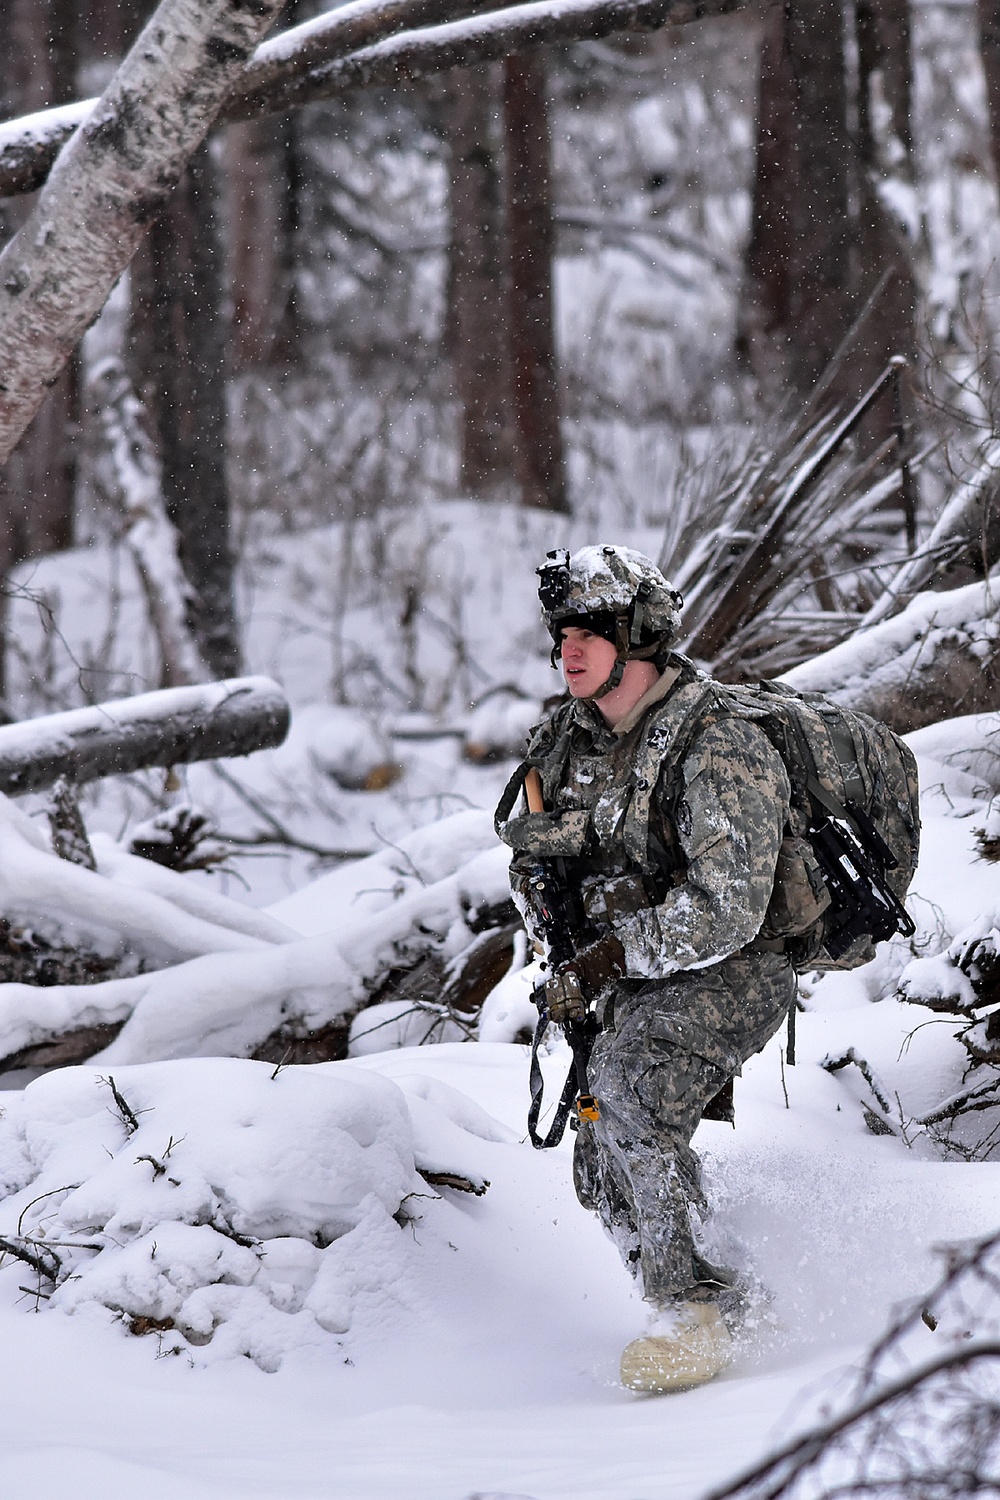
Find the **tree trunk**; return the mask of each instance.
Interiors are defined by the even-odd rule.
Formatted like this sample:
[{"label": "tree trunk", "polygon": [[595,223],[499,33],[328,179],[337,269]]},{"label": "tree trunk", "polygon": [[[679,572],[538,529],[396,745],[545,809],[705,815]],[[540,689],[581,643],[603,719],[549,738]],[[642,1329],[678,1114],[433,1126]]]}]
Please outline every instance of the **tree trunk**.
[{"label": "tree trunk", "polygon": [[856,27],[859,61],[858,119],[862,150],[871,164],[875,164],[875,155],[866,144],[874,141],[873,104],[877,95],[890,112],[888,133],[898,140],[909,157],[912,150],[912,75],[909,0],[856,0]]},{"label": "tree trunk", "polygon": [[451,251],[449,282],[448,333],[460,412],[461,494],[478,498],[513,499],[517,488],[514,459],[507,279],[504,257],[504,222],[500,79],[493,64],[478,69],[456,69],[448,78],[445,90],[449,160]]},{"label": "tree trunk", "polygon": [[791,326],[791,293],[793,277],[793,241],[796,230],[795,206],[799,191],[797,154],[795,148],[798,116],[793,73],[786,43],[784,11],[776,9],[766,20],[761,41],[756,130],[756,158],[751,235],[746,254],[743,295],[739,315],[738,354],[747,361],[763,390],[777,390],[783,383],[784,344]]},{"label": "tree trunk", "polygon": [[160,211],[238,77],[251,52],[280,9],[280,0],[256,0],[251,7],[238,0],[163,0],[95,108],[60,157],[29,218],[0,255],[0,363],[5,373],[0,399],[0,462],[5,462]]},{"label": "tree trunk", "polygon": [[[44,406],[26,430],[5,469],[0,472],[0,576],[6,578],[12,568],[29,557],[72,545],[76,472],[74,437],[79,412],[78,369],[74,359],[51,391]],[[76,94],[75,7],[71,0],[8,0],[0,9],[0,18],[12,60],[3,102],[8,113],[22,114],[71,101]],[[11,236],[27,215],[29,205],[6,205],[1,237]],[[6,611],[0,600],[0,698],[5,693]]]},{"label": "tree trunk", "polygon": [[791,365],[796,388],[806,392],[821,374],[849,328],[852,309],[851,267],[850,138],[848,134],[842,0],[796,0],[786,9],[785,44],[792,79],[795,134],[789,145],[795,164],[796,185],[790,241],[790,279],[787,328],[794,334]]},{"label": "tree trunk", "polygon": [[[300,222],[302,169],[297,116],[290,112],[279,119],[261,119],[233,125],[225,133],[225,170],[220,192],[225,204],[223,219],[228,228],[226,278],[231,309],[228,333],[228,365],[235,371],[257,366],[292,366],[299,362],[301,333],[296,292],[296,250]],[[280,21],[283,30],[294,27],[301,0],[286,0]]]},{"label": "tree trunk", "polygon": [[563,512],[568,510],[561,429],[553,301],[554,230],[552,217],[547,82],[544,62],[539,50],[508,57],[504,64],[504,119],[505,125],[510,328],[513,403],[517,438],[517,464],[523,504]]},{"label": "tree trunk", "polygon": [[[880,96],[892,109],[894,134],[905,149],[910,143],[910,36],[906,0],[852,0],[846,10],[839,0],[791,0],[769,19],[762,48],[758,122],[758,152],[753,221],[741,322],[741,348],[764,387],[777,390],[785,377],[804,398],[830,363],[887,267],[894,273],[864,321],[829,387],[829,399],[843,403],[855,401],[894,355],[912,353],[915,293],[907,258],[876,192],[876,178],[883,168],[874,127],[873,97]],[[873,442],[892,431],[892,410],[888,400],[869,418],[865,434]],[[848,88],[845,19],[858,43],[858,67],[853,102]]]},{"label": "tree trunk", "polygon": [[[907,177],[911,175],[912,130],[911,41],[908,0],[856,0],[856,34],[858,47],[856,177],[857,214],[852,285],[856,307],[863,303],[886,270],[893,273],[854,346],[851,362],[856,383],[872,379],[895,354],[914,359],[917,293],[911,263],[899,229],[894,226],[879,197],[876,186],[886,167],[875,116],[879,101],[892,112],[888,134],[905,153],[906,161],[893,169]],[[867,435],[876,440],[890,436],[893,416],[887,402]]]},{"label": "tree trunk", "polygon": [[179,538],[179,561],[191,588],[188,626],[212,675],[227,676],[239,671],[240,653],[233,597],[233,566],[229,532],[229,499],[226,469],[225,329],[221,249],[218,240],[214,170],[208,145],[200,146],[168,208],[153,227],[133,269],[133,340],[137,390],[153,421],[160,458],[164,504]]},{"label": "tree trunk", "polygon": [[994,170],[1000,181],[1000,0],[977,0],[981,51],[987,87],[990,133]]},{"label": "tree trunk", "polygon": [[94,373],[92,383],[100,402],[100,413],[129,527],[125,535],[145,594],[150,622],[159,647],[161,662],[160,684],[163,688],[205,682],[211,678],[189,628],[191,589],[179,561],[177,532],[167,516],[162,493],[162,467],[143,420],[145,414],[132,385],[118,361],[109,358]]},{"label": "tree trunk", "polygon": [[225,134],[225,174],[221,189],[226,205],[223,217],[228,227],[226,276],[231,306],[228,359],[232,371],[243,371],[253,367],[294,365],[299,360],[300,334],[295,285],[295,251],[300,215],[301,172],[295,116],[290,114],[278,121],[266,119],[230,125]]}]

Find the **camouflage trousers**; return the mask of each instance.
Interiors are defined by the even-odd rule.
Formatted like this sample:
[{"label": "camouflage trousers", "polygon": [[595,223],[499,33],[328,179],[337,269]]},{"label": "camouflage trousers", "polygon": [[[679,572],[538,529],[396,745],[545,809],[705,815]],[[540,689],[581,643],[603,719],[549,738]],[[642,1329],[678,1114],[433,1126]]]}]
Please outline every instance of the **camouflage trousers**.
[{"label": "camouflage trousers", "polygon": [[690,1214],[706,1212],[698,1158],[689,1143],[706,1105],[777,1030],[787,1014],[796,989],[796,975],[784,956],[763,953],[736,955],[708,968],[678,973],[661,980],[626,981],[617,986],[606,1012],[606,1026],[596,1040],[589,1069],[590,1088],[600,1103],[600,1120],[581,1124],[576,1141],[573,1176],[582,1205],[598,1213],[629,1268],[641,1281],[644,1298],[659,1306],[676,1296],[732,1279],[702,1259],[695,1247]]}]

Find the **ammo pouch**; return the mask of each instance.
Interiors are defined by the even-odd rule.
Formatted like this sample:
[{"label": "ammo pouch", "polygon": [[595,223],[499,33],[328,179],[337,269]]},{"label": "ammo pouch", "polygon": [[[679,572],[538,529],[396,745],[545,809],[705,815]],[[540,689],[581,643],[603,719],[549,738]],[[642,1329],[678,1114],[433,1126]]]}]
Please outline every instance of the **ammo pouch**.
[{"label": "ammo pouch", "polygon": [[760,934],[765,939],[801,936],[815,926],[831,903],[831,895],[810,842],[802,837],[788,834],[781,842],[776,866],[774,886]]},{"label": "ammo pouch", "polygon": [[594,883],[585,883],[582,895],[582,902],[586,915],[592,922],[612,926],[618,918],[658,904],[665,898],[654,887],[654,882],[638,873],[605,877]]}]

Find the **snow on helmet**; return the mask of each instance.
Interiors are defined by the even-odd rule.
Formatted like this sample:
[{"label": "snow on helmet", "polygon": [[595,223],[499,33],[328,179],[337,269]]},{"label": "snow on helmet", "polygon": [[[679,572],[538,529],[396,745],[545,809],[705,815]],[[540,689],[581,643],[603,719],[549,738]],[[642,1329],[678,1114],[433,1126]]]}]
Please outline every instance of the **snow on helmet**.
[{"label": "snow on helmet", "polygon": [[596,696],[602,696],[620,683],[625,661],[652,659],[663,653],[678,631],[683,599],[649,558],[629,548],[617,545],[589,545],[571,556],[564,548],[550,552],[539,570],[539,594],[544,622],[554,642],[553,665],[560,649],[562,629],[575,623],[583,625],[616,644],[618,655],[612,674]]},{"label": "snow on helmet", "polygon": [[558,645],[561,629],[572,619],[587,616],[626,616],[628,644],[635,647],[650,645],[654,637],[662,645],[677,635],[683,598],[648,558],[632,549],[616,545],[590,545],[571,555],[561,549],[547,553],[547,561],[537,570],[540,580],[538,592],[546,627]]}]

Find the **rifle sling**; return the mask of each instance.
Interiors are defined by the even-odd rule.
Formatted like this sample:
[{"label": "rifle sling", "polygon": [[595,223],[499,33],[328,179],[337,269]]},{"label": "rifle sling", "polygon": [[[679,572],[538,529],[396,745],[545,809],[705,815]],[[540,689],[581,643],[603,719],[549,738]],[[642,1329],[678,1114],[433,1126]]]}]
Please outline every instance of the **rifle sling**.
[{"label": "rifle sling", "polygon": [[573,1053],[573,1062],[565,1081],[551,1126],[544,1138],[538,1134],[537,1126],[543,1100],[544,1082],[538,1056],[539,1047],[549,1024],[549,1017],[543,1013],[539,1018],[533,1038],[529,1074],[530,1102],[527,1120],[529,1137],[535,1149],[549,1149],[558,1145],[562,1140],[573,1105],[578,1097],[589,1094],[587,1075],[587,1064],[594,1037],[599,1027],[593,1021],[574,1024],[565,1031]]}]

